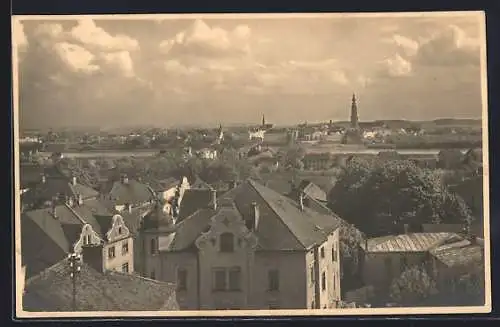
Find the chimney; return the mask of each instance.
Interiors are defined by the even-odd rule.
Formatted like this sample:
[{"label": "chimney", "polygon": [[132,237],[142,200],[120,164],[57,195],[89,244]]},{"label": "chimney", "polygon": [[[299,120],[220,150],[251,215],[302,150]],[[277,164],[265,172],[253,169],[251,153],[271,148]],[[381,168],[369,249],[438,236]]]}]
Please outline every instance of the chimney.
[{"label": "chimney", "polygon": [[44,173],[41,178],[42,183],[45,183],[46,181],[46,177]]},{"label": "chimney", "polygon": [[83,196],[80,194],[78,194],[77,197],[77,203],[78,205],[82,205],[83,203]]},{"label": "chimney", "polygon": [[216,189],[211,189],[211,200],[214,211],[215,210],[217,209],[217,193]]},{"label": "chimney", "polygon": [[303,192],[300,192],[299,195],[299,206],[301,211],[305,210],[304,209],[304,196]]},{"label": "chimney", "polygon": [[57,218],[57,211],[56,207],[57,207],[56,203],[53,201],[51,205],[51,207],[50,211],[51,215],[55,218]]},{"label": "chimney", "polygon": [[72,178],[72,184],[74,187],[77,183],[77,178],[78,177],[74,176]]},{"label": "chimney", "polygon": [[132,213],[132,205],[128,203],[126,204],[125,205],[125,209],[128,213]]},{"label": "chimney", "polygon": [[129,183],[129,179],[127,175],[123,175],[121,179],[121,181],[123,184],[127,184]]},{"label": "chimney", "polygon": [[102,244],[97,245],[95,244],[89,244],[82,247],[82,258],[83,262],[99,272],[100,273],[104,273],[103,246]]},{"label": "chimney", "polygon": [[404,234],[408,234],[410,229],[409,226],[409,224],[405,223],[404,226]]},{"label": "chimney", "polygon": [[74,201],[73,197],[69,196],[66,197],[66,202],[68,206],[73,207],[74,203]]},{"label": "chimney", "polygon": [[257,203],[256,202],[252,202],[253,212],[253,217],[252,228],[254,231],[257,230],[260,216],[260,211]]}]

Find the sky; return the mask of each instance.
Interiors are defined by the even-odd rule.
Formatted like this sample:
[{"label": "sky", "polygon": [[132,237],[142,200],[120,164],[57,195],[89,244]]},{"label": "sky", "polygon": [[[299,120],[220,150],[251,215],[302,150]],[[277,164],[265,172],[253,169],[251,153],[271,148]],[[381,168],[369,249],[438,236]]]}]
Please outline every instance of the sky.
[{"label": "sky", "polygon": [[13,42],[17,56],[19,113],[20,126],[27,128],[73,126],[120,126],[149,125],[169,127],[179,125],[195,125],[214,126],[220,124],[259,123],[263,114],[269,123],[284,124],[349,119],[352,93],[356,93],[360,120],[393,119],[426,120],[441,118],[481,118],[481,15],[456,13],[445,16],[331,16],[236,16],[162,17],[153,15],[136,19],[118,19],[77,16],[67,19],[15,17],[13,23]]}]

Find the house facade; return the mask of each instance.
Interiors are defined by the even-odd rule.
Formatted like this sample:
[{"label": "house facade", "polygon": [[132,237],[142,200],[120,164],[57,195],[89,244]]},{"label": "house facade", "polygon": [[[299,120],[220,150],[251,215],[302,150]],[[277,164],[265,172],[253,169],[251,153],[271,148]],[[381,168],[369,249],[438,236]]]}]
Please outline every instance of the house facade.
[{"label": "house facade", "polygon": [[27,268],[28,275],[34,275],[72,253],[83,253],[84,248],[90,246],[97,248],[99,253],[93,255],[101,258],[100,263],[103,271],[113,270],[128,273],[133,272],[134,263],[133,242],[131,235],[121,215],[114,212],[98,200],[83,202],[69,199],[65,204],[54,204],[51,208],[26,211],[21,215],[22,251],[22,258]]},{"label": "house facade", "polygon": [[203,204],[191,215],[176,223],[161,211],[150,219],[157,222],[155,228],[149,229],[146,242],[148,246],[149,277],[177,284],[177,300],[181,309],[188,310],[233,309],[272,309],[333,308],[340,299],[340,285],[339,238],[337,222],[330,217],[305,208],[298,203],[249,179],[217,198],[216,190],[211,190],[211,202]]}]

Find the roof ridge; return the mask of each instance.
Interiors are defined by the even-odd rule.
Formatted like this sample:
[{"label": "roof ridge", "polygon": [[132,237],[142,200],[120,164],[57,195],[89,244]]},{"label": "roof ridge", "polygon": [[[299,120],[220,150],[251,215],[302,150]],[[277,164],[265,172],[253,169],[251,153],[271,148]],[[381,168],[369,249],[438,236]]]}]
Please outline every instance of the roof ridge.
[{"label": "roof ridge", "polygon": [[77,217],[78,220],[84,224],[88,224],[89,223],[85,221],[71,206],[65,203],[64,206],[69,209],[69,210],[73,215]]},{"label": "roof ridge", "polygon": [[[280,218],[278,219],[285,227],[301,246],[305,249],[307,249],[307,248],[299,239],[286,223],[282,220],[281,216],[277,213],[276,209],[264,198],[260,192],[255,186],[255,184],[259,184],[257,182],[249,178],[248,181],[250,185],[256,192],[259,196],[269,207],[275,214],[275,215]],[[269,188],[268,189],[270,190],[274,192],[274,191]],[[277,194],[281,196],[278,192]],[[264,187],[266,186],[261,185]]]}]

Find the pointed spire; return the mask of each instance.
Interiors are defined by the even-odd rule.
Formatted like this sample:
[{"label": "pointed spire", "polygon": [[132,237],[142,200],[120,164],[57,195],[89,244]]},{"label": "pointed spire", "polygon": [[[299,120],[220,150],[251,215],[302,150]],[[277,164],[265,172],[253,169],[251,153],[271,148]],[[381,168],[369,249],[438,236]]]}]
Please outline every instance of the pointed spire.
[{"label": "pointed spire", "polygon": [[262,125],[264,128],[265,124],[265,116],[263,113],[262,118]]},{"label": "pointed spire", "polygon": [[351,127],[355,129],[358,129],[358,113],[356,99],[355,93],[354,92],[352,97],[351,114]]}]

